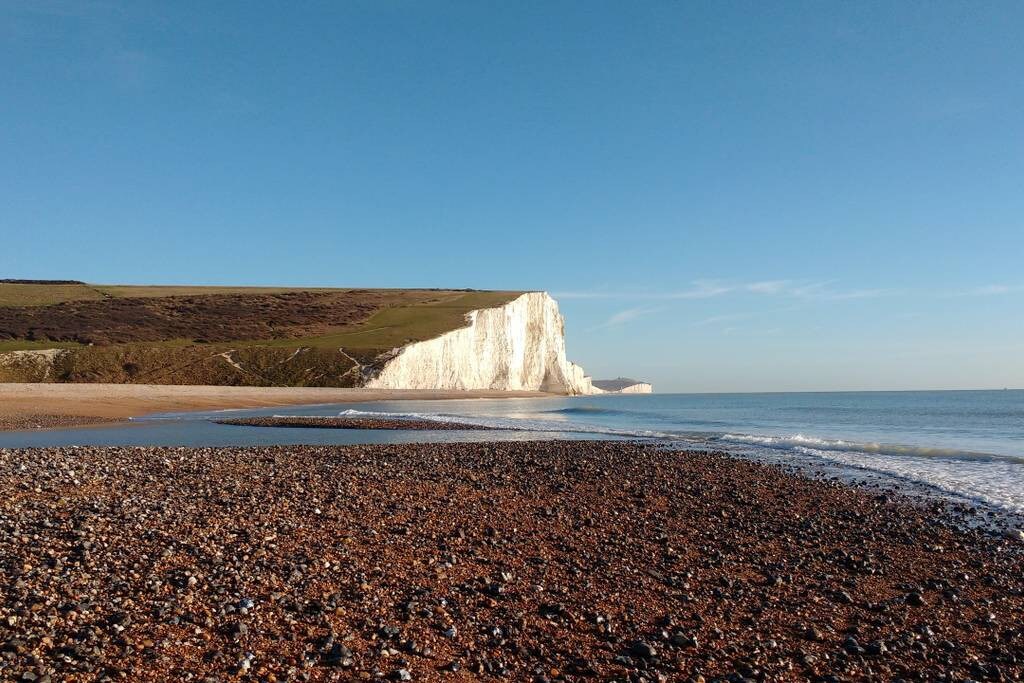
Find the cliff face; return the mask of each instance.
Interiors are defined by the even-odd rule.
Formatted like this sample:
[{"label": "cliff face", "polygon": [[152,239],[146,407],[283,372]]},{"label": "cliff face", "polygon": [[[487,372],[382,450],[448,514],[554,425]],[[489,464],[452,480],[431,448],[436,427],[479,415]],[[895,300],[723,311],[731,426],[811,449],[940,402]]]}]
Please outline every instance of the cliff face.
[{"label": "cliff face", "polygon": [[646,393],[653,393],[653,388],[650,383],[640,380],[619,377],[613,380],[593,380],[593,385],[606,393],[619,393],[623,394]]},{"label": "cliff face", "polygon": [[618,393],[628,394],[635,393],[652,393],[653,389],[651,383],[641,382],[622,388]]},{"label": "cliff face", "polygon": [[468,315],[468,325],[432,339],[407,345],[396,350],[365,383],[370,388],[536,390],[572,394],[601,393],[585,375],[582,368],[566,359],[563,320],[556,301],[544,292],[530,292],[522,295],[503,306],[472,311]]}]

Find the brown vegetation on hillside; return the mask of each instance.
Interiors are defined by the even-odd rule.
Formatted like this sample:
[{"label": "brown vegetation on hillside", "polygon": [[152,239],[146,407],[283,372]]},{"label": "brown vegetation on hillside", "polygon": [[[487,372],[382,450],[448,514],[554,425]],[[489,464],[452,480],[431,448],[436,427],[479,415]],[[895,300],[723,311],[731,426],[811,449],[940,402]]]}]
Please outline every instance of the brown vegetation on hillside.
[{"label": "brown vegetation on hillside", "polygon": [[134,342],[149,342],[179,339],[201,342],[312,336],[366,319],[383,304],[381,295],[367,292],[356,295],[333,293],[292,292],[268,295],[229,294],[69,301],[47,306],[21,307],[0,307],[0,339],[64,341],[101,345]]}]

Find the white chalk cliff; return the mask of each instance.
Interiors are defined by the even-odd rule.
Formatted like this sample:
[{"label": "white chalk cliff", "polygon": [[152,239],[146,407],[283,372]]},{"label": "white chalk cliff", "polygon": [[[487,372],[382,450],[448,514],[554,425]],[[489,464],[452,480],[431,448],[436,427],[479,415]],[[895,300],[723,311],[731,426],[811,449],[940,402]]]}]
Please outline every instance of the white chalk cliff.
[{"label": "white chalk cliff", "polygon": [[606,393],[630,394],[649,393],[653,393],[653,386],[648,382],[627,378],[620,377],[613,380],[593,380],[593,385]]},{"label": "white chalk cliff", "polygon": [[554,299],[544,292],[529,292],[502,306],[471,311],[467,316],[467,326],[425,341],[412,343],[395,350],[374,375],[368,379],[365,387],[385,389],[451,389],[538,390],[570,394],[603,393],[594,386],[581,367],[566,360],[563,318]]},{"label": "white chalk cliff", "polygon": [[623,388],[616,393],[629,394],[652,393],[654,389],[650,383],[640,382]]}]

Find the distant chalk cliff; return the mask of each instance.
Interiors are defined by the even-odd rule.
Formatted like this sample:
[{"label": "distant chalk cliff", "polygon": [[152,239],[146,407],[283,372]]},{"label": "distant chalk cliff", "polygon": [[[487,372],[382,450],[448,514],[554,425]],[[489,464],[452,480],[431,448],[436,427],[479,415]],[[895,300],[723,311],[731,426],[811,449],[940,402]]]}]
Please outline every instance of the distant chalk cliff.
[{"label": "distant chalk cliff", "polygon": [[593,380],[593,385],[605,393],[619,393],[623,394],[644,393],[653,393],[653,388],[651,384],[644,381],[621,377],[613,380]]},{"label": "distant chalk cliff", "polygon": [[580,366],[567,360],[564,335],[564,322],[556,301],[545,292],[529,292],[521,295],[505,305],[471,311],[467,317],[467,325],[428,340],[414,343],[395,349],[389,357],[375,364],[379,368],[365,381],[368,388],[538,390],[578,395],[600,393]]}]

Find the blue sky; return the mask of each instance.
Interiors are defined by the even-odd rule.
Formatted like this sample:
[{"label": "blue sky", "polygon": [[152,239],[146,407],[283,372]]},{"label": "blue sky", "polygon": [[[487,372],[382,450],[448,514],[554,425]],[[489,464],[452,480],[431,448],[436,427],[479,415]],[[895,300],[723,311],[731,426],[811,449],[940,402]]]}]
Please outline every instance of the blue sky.
[{"label": "blue sky", "polygon": [[627,374],[652,379],[659,390],[700,391],[995,387],[1024,385],[1024,4],[1013,2],[788,3],[576,2],[132,3],[0,0],[0,273],[8,277],[75,278],[98,282],[543,288],[557,295],[566,314],[570,354],[596,376]]}]

